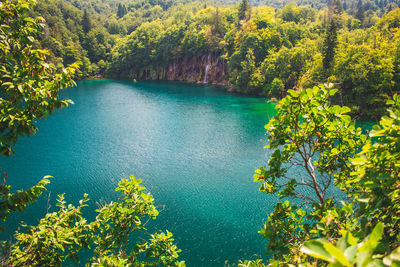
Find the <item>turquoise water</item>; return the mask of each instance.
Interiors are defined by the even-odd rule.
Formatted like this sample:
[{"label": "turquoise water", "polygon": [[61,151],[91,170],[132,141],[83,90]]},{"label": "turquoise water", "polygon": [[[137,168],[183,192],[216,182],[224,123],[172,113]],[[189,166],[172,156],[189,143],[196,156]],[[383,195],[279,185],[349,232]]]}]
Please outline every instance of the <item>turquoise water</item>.
[{"label": "turquoise water", "polygon": [[[278,199],[259,192],[258,185],[251,181],[254,169],[264,164],[268,153],[264,148],[266,136],[264,126],[274,114],[273,105],[265,103],[264,99],[243,97],[226,94],[214,87],[160,82],[125,82],[106,80],[80,81],[77,87],[64,90],[62,95],[73,100],[75,104],[54,114],[38,123],[39,130],[36,136],[22,139],[17,143],[15,156],[0,159],[1,170],[8,172],[8,182],[17,189],[30,187],[42,177],[49,174],[55,177],[49,186],[51,203],[53,208],[56,195],[65,192],[66,200],[75,204],[86,191],[91,199],[90,207],[86,208],[87,216],[93,218],[97,200],[116,200],[114,189],[118,180],[131,174],[143,179],[143,183],[155,197],[160,216],[148,225],[149,233],[167,229],[174,234],[177,245],[182,250],[181,257],[190,266],[223,266],[225,262],[234,263],[241,259],[251,259],[263,256],[265,242],[257,232]],[[31,224],[37,224],[39,218],[46,213],[47,194],[25,212],[9,219],[3,238],[7,237],[17,229],[17,222],[23,220]]]}]

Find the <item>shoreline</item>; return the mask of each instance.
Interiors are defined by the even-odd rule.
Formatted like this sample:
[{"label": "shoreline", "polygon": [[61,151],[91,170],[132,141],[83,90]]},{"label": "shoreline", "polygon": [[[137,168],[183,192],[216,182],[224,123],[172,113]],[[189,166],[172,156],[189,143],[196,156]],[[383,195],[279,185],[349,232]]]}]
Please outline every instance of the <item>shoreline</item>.
[{"label": "shoreline", "polygon": [[102,76],[96,75],[98,76],[93,76],[83,79],[79,79],[74,81],[76,82],[80,81],[101,80],[110,80],[130,82],[134,83],[139,82],[155,82],[176,83],[180,83],[188,85],[192,85],[201,87],[210,86],[216,87],[224,93],[232,95],[241,97],[258,98],[258,99],[263,98],[268,103],[277,103],[279,100],[272,98],[267,98],[266,96],[246,94],[245,93],[237,92],[232,90],[232,84],[229,88],[228,86],[216,83],[205,83],[189,81],[175,80],[159,80],[145,79],[135,80],[124,78],[118,78]]}]

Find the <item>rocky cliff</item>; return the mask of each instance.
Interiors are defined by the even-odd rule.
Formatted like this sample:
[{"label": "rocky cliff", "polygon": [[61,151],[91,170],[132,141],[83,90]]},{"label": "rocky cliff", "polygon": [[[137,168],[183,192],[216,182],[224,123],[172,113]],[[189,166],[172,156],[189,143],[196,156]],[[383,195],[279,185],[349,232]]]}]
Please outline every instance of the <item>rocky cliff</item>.
[{"label": "rocky cliff", "polygon": [[209,53],[209,54],[196,57],[190,57],[188,56],[174,61],[165,68],[160,68],[156,70],[147,70],[143,71],[136,76],[138,79],[153,80],[183,81],[196,83],[213,84],[224,86],[228,86],[228,78],[227,80],[228,71],[226,62],[218,55],[214,53]]}]

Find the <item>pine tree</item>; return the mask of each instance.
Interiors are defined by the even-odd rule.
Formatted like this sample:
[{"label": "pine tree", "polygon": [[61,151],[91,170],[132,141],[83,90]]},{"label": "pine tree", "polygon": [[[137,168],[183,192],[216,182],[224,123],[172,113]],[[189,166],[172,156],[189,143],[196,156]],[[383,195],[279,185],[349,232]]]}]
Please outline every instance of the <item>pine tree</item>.
[{"label": "pine tree", "polygon": [[86,9],[84,12],[84,14],[82,20],[82,27],[84,32],[87,33],[90,31],[91,27],[92,27],[90,18],[88,13]]},{"label": "pine tree", "polygon": [[329,11],[334,14],[336,15],[340,15],[343,11],[343,8],[341,3],[340,0],[329,0],[328,3]]},{"label": "pine tree", "polygon": [[339,1],[341,0],[334,0],[333,5],[334,3],[333,10],[334,14],[339,15],[343,13],[343,7],[341,2]]},{"label": "pine tree", "polygon": [[329,71],[332,67],[335,54],[335,49],[337,45],[337,26],[336,22],[334,18],[330,18],[329,23],[327,27],[326,34],[323,45],[323,68]]},{"label": "pine tree", "polygon": [[122,8],[123,14],[124,17],[128,12],[128,11],[125,4],[124,4]]},{"label": "pine tree", "polygon": [[220,8],[216,7],[216,11],[214,19],[214,34],[219,35],[221,35],[220,22],[219,13],[219,9]]},{"label": "pine tree", "polygon": [[361,24],[364,20],[364,6],[362,0],[359,0],[357,6],[357,11],[355,15],[356,19],[360,20]]},{"label": "pine tree", "polygon": [[395,91],[400,91],[400,40],[399,40],[396,45],[397,46],[394,58],[394,77],[393,75],[394,87]]},{"label": "pine tree", "polygon": [[122,8],[122,7],[121,3],[118,4],[117,17],[120,18],[122,17],[122,11],[123,13]]},{"label": "pine tree", "polygon": [[242,0],[242,1],[239,5],[238,13],[238,17],[239,21],[245,19],[246,17],[246,12],[248,8],[248,1],[246,0]]},{"label": "pine tree", "polygon": [[124,3],[123,6],[120,2],[118,5],[117,17],[120,18],[121,18],[127,14],[127,9]]},{"label": "pine tree", "polygon": [[247,20],[250,20],[251,18],[251,13],[252,9],[251,2],[249,2],[248,5],[248,15]]}]

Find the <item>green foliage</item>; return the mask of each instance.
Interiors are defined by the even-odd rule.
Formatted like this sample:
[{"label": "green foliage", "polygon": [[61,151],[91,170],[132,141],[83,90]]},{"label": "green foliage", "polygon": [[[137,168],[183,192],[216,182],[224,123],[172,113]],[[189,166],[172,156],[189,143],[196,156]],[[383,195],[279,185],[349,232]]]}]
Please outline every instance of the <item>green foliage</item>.
[{"label": "green foliage", "polygon": [[128,12],[126,7],[125,4],[123,4],[119,3],[118,6],[117,17],[120,18],[124,17],[127,13]]},{"label": "green foliage", "polygon": [[20,137],[33,134],[36,132],[35,120],[49,115],[56,109],[67,106],[71,101],[58,99],[58,90],[74,84],[70,77],[78,66],[74,65],[64,70],[59,74],[55,73],[55,67],[48,64],[45,60],[48,51],[34,48],[34,41],[43,28],[43,19],[39,17],[33,19],[24,16],[28,9],[30,1],[18,0],[20,1],[4,1],[0,7],[0,17],[1,21],[0,32],[0,60],[2,63],[0,70],[0,76],[2,96],[0,100],[0,110],[1,114],[0,129],[0,154],[5,155],[9,155],[13,152],[12,147]]},{"label": "green foliage", "polygon": [[286,91],[291,88],[298,86],[298,80],[305,72],[307,65],[311,60],[316,51],[315,43],[310,41],[303,44],[300,44],[290,49],[283,47],[277,52],[267,56],[263,63],[261,65],[261,69],[265,76],[266,84],[271,84],[271,87],[275,79],[279,79],[283,84],[280,95],[273,95],[276,96],[282,96],[286,95]]},{"label": "green foliage", "polygon": [[[276,107],[278,113],[266,126],[268,133],[268,145],[265,147],[270,149],[272,153],[268,162],[268,166],[259,168],[254,176],[254,180],[262,183],[259,190],[271,194],[277,194],[280,198],[299,199],[309,207],[305,210],[301,209],[287,201],[276,205],[273,212],[269,216],[267,222],[261,232],[269,241],[267,245],[267,253],[273,254],[273,260],[288,262],[299,260],[293,251],[298,251],[301,244],[308,239],[326,235],[333,237],[338,235],[338,227],[346,226],[345,220],[350,221],[348,217],[352,215],[352,209],[346,206],[338,206],[333,196],[328,194],[334,184],[339,185],[344,182],[339,179],[334,179],[338,171],[347,172],[348,168],[347,158],[351,156],[364,144],[365,140],[361,133],[361,129],[356,128],[349,115],[350,108],[334,105],[330,105],[329,100],[338,90],[319,86],[311,89],[305,89],[300,91],[288,90],[289,95],[282,99]],[[295,166],[304,170],[301,174],[289,170]]]},{"label": "green foliage", "polygon": [[270,97],[279,97],[283,95],[284,84],[283,83],[279,78],[274,78],[272,82],[264,87],[265,95],[269,96]]},{"label": "green foliage", "polygon": [[381,256],[379,259],[374,253],[380,243],[383,233],[384,223],[378,223],[370,234],[360,242],[349,232],[345,230],[342,231],[342,237],[336,242],[336,246],[326,240],[318,239],[307,241],[304,244],[301,248],[302,252],[318,259],[329,262],[331,266],[384,266]]},{"label": "green foliage", "polygon": [[247,53],[246,52],[246,57],[244,61],[241,62],[241,72],[236,76],[236,80],[234,82],[237,87],[241,88],[245,88],[247,89],[247,93],[252,93],[254,87],[257,87],[257,84],[250,80],[253,76],[253,74],[256,70],[255,63],[255,59],[253,50],[250,47]]},{"label": "green foliage", "polygon": [[[19,190],[15,193],[11,193],[11,186],[4,184],[0,185],[0,220],[6,221],[8,215],[13,212],[16,211],[22,212],[26,207],[26,206],[36,201],[38,197],[42,194],[42,192],[46,190],[46,185],[50,182],[49,179],[52,176],[45,176],[42,180],[38,182],[38,184],[26,190]],[[7,176],[3,176],[3,181],[6,181]],[[4,230],[3,226],[0,229]]]},{"label": "green foliage", "polygon": [[[293,264],[324,265],[325,260],[332,266],[399,265],[399,248],[399,164],[400,98],[396,94],[400,87],[399,71],[400,13],[391,2],[365,1],[351,7],[350,2],[329,1],[327,11],[290,4],[277,11],[267,7],[252,7],[244,0],[235,7],[208,7],[199,2],[148,0],[125,3],[114,1],[41,1],[26,15],[34,1],[6,0],[0,4],[0,77],[2,94],[0,101],[0,154],[12,155],[12,148],[19,137],[35,134],[36,120],[51,114],[53,110],[68,105],[71,101],[58,99],[58,91],[73,84],[71,78],[77,68],[76,64],[63,68],[77,61],[82,65],[75,77],[82,78],[100,75],[128,78],[163,79],[177,62],[186,62],[213,53],[226,61],[229,69],[228,79],[235,91],[248,94],[284,97],[277,106],[277,115],[266,127],[269,134],[267,147],[273,152],[267,165],[256,170],[255,181],[261,183],[260,190],[280,197],[285,202],[276,205],[260,232],[268,241],[267,252],[273,255],[269,263],[274,266]],[[9,261],[10,265],[59,265],[67,259],[78,260],[78,252],[83,248],[93,248],[92,264],[116,266],[184,265],[177,260],[179,250],[174,246],[171,232],[155,233],[148,241],[130,243],[133,233],[144,231],[144,220],[158,216],[152,196],[146,193],[138,180],[132,178],[120,182],[117,190],[123,194],[123,200],[102,205],[95,221],[88,223],[81,214],[87,197],[77,207],[66,205],[61,195],[58,212],[47,214],[36,227],[27,227],[26,233],[17,233]],[[47,177],[28,190],[12,193],[5,172],[0,190],[0,216],[4,221],[13,210],[21,211],[42,193],[48,181]],[[387,113],[367,136],[351,121],[350,112],[378,116],[385,112],[384,104],[389,99]],[[333,186],[340,187],[347,196],[346,201],[340,201],[331,195]],[[306,89],[301,88],[327,81],[334,82],[339,91],[322,86]],[[239,266],[265,266],[261,260],[239,262]],[[299,174],[291,171],[294,165],[305,170]],[[47,24],[46,34],[37,38]],[[270,1],[275,6],[284,4]]]},{"label": "green foliage", "polygon": [[[137,242],[134,247],[130,249],[130,239],[133,232],[145,230],[142,220],[153,219],[158,215],[151,195],[144,192],[145,188],[140,185],[141,181],[131,176],[129,180],[123,178],[116,190],[124,195],[121,201],[107,204],[98,210],[96,221],[89,223],[83,216],[82,210],[88,200],[86,193],[77,207],[65,203],[63,194],[59,196],[58,203],[59,211],[47,213],[37,226],[28,226],[24,224],[25,232],[15,234],[15,240],[6,256],[7,266],[59,266],[67,260],[79,261],[78,253],[83,249],[92,248],[94,253],[92,260],[92,265],[123,266],[133,265],[138,266],[184,266],[184,263],[176,260],[180,251],[173,243],[172,234],[168,232],[152,234],[150,240]],[[0,61],[3,62],[0,69],[1,90],[0,107],[1,116],[0,123],[0,154],[8,156],[19,137],[36,133],[35,120],[51,114],[53,110],[66,105],[72,101],[58,99],[58,90],[74,84],[70,77],[77,68],[76,64],[66,69],[62,69],[61,74],[56,74],[56,68],[46,62],[47,51],[36,48],[35,38],[42,29],[44,20],[40,18],[31,18],[24,16],[34,1],[12,0],[0,3]],[[29,204],[35,201],[46,188],[49,176],[44,177],[37,185],[24,191],[11,192],[11,187],[6,185],[7,173],[3,175],[4,184],[0,186],[0,216],[3,221],[13,211],[22,211]],[[73,61],[81,57],[74,46],[70,44],[70,50],[63,56]],[[103,43],[105,34],[92,31],[97,42]],[[90,29],[88,13],[84,12],[83,21],[88,23],[83,28],[87,33]],[[83,56],[83,67],[98,67]],[[105,69],[105,62],[99,61],[99,66]],[[2,242],[3,249],[7,249],[8,244]]]},{"label": "green foliage", "polygon": [[335,51],[337,44],[337,28],[336,21],[332,18],[331,18],[327,28],[323,46],[323,57],[324,55],[323,61],[323,65],[326,70],[330,70],[333,64],[333,60],[335,55]]},{"label": "green foliage", "polygon": [[238,16],[239,20],[244,20],[246,17],[246,13],[249,7],[247,6],[249,5],[247,0],[242,0],[239,5],[238,10]]},{"label": "green foliage", "polygon": [[355,18],[359,20],[362,23],[364,20],[364,13],[365,11],[364,6],[362,0],[359,0],[357,6],[357,10],[355,16]]},{"label": "green foliage", "polygon": [[144,242],[138,245],[138,253],[144,253],[147,260],[145,261],[138,262],[139,265],[144,266],[177,266],[182,267],[186,264],[182,261],[180,262],[176,261],[178,257],[178,252],[180,252],[174,244],[172,243],[174,240],[171,233],[167,231],[166,233],[161,232],[150,236],[150,242]]},{"label": "green foliage", "polygon": [[396,267],[400,266],[400,248],[397,248],[388,256],[383,259],[383,263],[388,266],[392,266]]},{"label": "green foliage", "polygon": [[256,259],[258,260],[243,260],[245,261],[239,260],[238,265],[240,267],[262,267],[266,266],[261,259]]},{"label": "green foliage", "polygon": [[[31,18],[24,16],[34,1],[18,0],[7,0],[0,3],[0,60],[1,64],[0,69],[0,87],[1,91],[0,106],[0,155],[10,156],[13,152],[13,147],[20,137],[28,136],[36,132],[36,121],[51,114],[55,110],[66,106],[73,101],[59,99],[58,94],[60,89],[74,84],[71,78],[78,66],[74,64],[58,73],[53,65],[46,63],[47,50],[36,49],[36,38],[43,28],[43,21],[42,17]],[[0,217],[4,221],[11,212],[24,210],[27,205],[35,201],[45,189],[45,185],[49,183],[48,177],[44,177],[37,185],[25,190],[12,193],[10,185],[6,185],[7,173],[4,172],[3,180],[4,184],[0,185]]]},{"label": "green foliage", "polygon": [[366,115],[378,117],[384,113],[385,107],[384,102],[394,93],[392,88],[395,86],[393,78],[394,68],[394,48],[389,40],[385,40],[385,36],[382,36],[384,41],[380,42],[379,46],[372,43],[366,43],[360,44],[356,42],[344,42],[339,44],[338,51],[334,65],[333,73],[337,81],[341,81],[341,88],[342,98],[344,103],[351,103],[354,105]]},{"label": "green foliage", "polygon": [[288,22],[292,21],[297,23],[300,22],[300,8],[299,8],[293,3],[289,3],[282,8],[281,13],[280,15],[283,20]]},{"label": "green foliage", "polygon": [[11,253],[8,264],[12,265],[47,266],[59,266],[68,259],[79,261],[78,252],[84,248],[92,248],[94,254],[91,260],[92,266],[184,266],[184,262],[177,261],[179,251],[173,243],[174,240],[170,232],[162,233],[156,233],[147,240],[137,241],[132,249],[132,233],[146,230],[142,221],[157,218],[158,212],[154,205],[152,196],[144,192],[145,188],[140,185],[141,180],[132,176],[128,179],[122,179],[115,190],[123,194],[122,201],[112,202],[97,210],[98,214],[95,221],[89,223],[83,216],[82,208],[86,206],[88,199],[86,193],[77,207],[70,204],[66,205],[63,194],[59,196],[58,203],[59,210],[48,214],[41,220],[38,226],[28,226],[24,225],[26,229],[24,233],[17,232],[15,235],[16,243],[12,245]]},{"label": "green foliage", "polygon": [[[281,7],[275,10],[256,2],[241,1],[235,6],[212,6],[186,0],[178,1],[145,0],[129,3],[114,0],[105,2],[90,0],[86,2],[54,0],[50,1],[40,1],[35,8],[35,14],[41,14],[47,21],[48,31],[40,42],[41,46],[51,50],[49,58],[59,69],[73,62],[82,62],[82,67],[74,78],[101,77],[105,76],[121,78],[194,80],[200,81],[204,73],[204,62],[200,59],[212,54],[221,59],[211,68],[225,74],[218,81],[240,93],[283,98],[289,89],[307,87],[327,82],[334,82],[340,93],[332,102],[351,106],[354,113],[370,116],[383,114],[385,100],[398,91],[400,84],[397,53],[392,44],[399,43],[399,9],[389,10],[390,1],[364,1],[359,4],[334,0],[328,2],[328,8],[322,9],[326,3],[299,1],[293,3],[268,1],[271,5]],[[254,53],[254,68],[248,69],[250,62],[247,54],[250,48]],[[355,19],[361,5],[363,20]],[[275,78],[283,82],[283,88],[278,88],[277,80],[273,83]],[[100,60],[104,61],[103,67],[99,67]],[[234,0],[224,2],[233,4]]]},{"label": "green foliage", "polygon": [[[256,171],[255,180],[262,182],[260,190],[269,193],[277,193],[282,197],[297,197],[311,203],[317,202],[323,205],[326,200],[326,192],[333,181],[334,172],[347,168],[346,161],[363,143],[361,136],[361,129],[356,127],[347,114],[351,109],[329,104],[329,97],[334,95],[338,91],[320,86],[300,91],[289,90],[287,96],[276,106],[277,114],[266,126],[269,135],[267,148],[271,150],[272,154],[268,164],[268,168],[261,168]],[[297,178],[288,171],[291,166],[300,166],[306,170],[306,176]],[[311,188],[312,195],[301,194],[302,188]]]},{"label": "green foliage", "polygon": [[16,242],[12,246],[11,254],[9,258],[9,264],[13,266],[59,266],[67,259],[77,259],[77,253],[83,248],[88,248],[90,243],[90,233],[91,227],[82,216],[82,208],[88,205],[84,204],[88,201],[87,195],[79,202],[79,206],[75,207],[70,204],[67,206],[64,200],[64,195],[59,195],[57,202],[59,209],[57,212],[47,213],[45,217],[41,219],[37,227],[22,225],[28,229],[23,233],[15,233]]},{"label": "green foliage", "polygon": [[[359,213],[368,218],[368,222],[363,222],[366,228],[371,228],[379,222],[383,222],[386,226],[383,240],[393,248],[397,247],[399,244],[400,231],[398,225],[400,221],[400,182],[399,178],[400,164],[400,144],[399,140],[400,122],[400,97],[396,94],[393,99],[386,103],[391,106],[387,109],[388,115],[381,118],[378,125],[375,125],[369,135],[370,137],[360,152],[350,159],[355,168],[346,178],[345,190],[353,197],[360,202]],[[344,178],[344,175],[340,174]]]},{"label": "green foliage", "polygon": [[[268,262],[273,266],[284,264],[294,264],[305,266],[399,266],[399,240],[400,234],[398,228],[399,218],[399,172],[400,152],[399,148],[400,106],[400,98],[397,94],[388,103],[387,116],[383,116],[380,121],[369,134],[363,134],[351,121],[350,108],[330,104],[329,99],[338,91],[321,86],[299,91],[288,90],[289,95],[282,99],[276,107],[277,115],[266,126],[269,144],[265,147],[272,149],[268,165],[256,170],[255,181],[262,183],[259,190],[272,194],[277,194],[281,198],[292,199],[299,198],[301,205],[307,204],[305,209],[286,201],[276,205],[260,233],[267,239],[267,253],[272,254],[272,259]],[[326,188],[340,187],[347,196],[344,201],[328,195]],[[252,262],[241,262],[242,266],[263,266],[261,260]],[[301,168],[294,173],[289,170],[294,166]]]},{"label": "green foliage", "polygon": [[281,257],[277,255],[284,255],[282,260],[290,260],[285,256],[292,251],[297,249],[303,242],[309,238],[310,232],[310,225],[304,221],[306,221],[306,212],[296,206],[292,206],[288,200],[283,203],[277,203],[272,213],[271,212],[263,228],[259,233],[265,238],[268,239],[267,254],[271,254],[275,260],[276,259]]},{"label": "green foliage", "polygon": [[91,20],[90,18],[87,10],[85,10],[82,18],[82,22],[81,22],[84,33],[88,33],[92,26],[91,24]]},{"label": "green foliage", "polygon": [[[83,0],[44,0],[37,3],[31,16],[42,15],[46,20],[47,32],[40,41],[41,47],[50,49],[49,60],[59,69],[73,62],[81,62],[81,68],[74,78],[101,77],[192,80],[203,75],[204,62],[199,61],[211,53],[220,59],[212,68],[223,74],[218,82],[240,93],[283,98],[289,89],[313,86],[321,83],[332,82],[340,89],[340,99],[334,102],[351,106],[354,113],[370,116],[374,113],[383,114],[385,100],[399,90],[397,63],[394,50],[388,44],[398,42],[399,10],[393,8],[399,0],[379,1],[364,1],[358,5],[347,0],[341,1],[333,0],[323,4],[319,1],[298,0],[294,2],[269,0],[267,4],[279,9],[261,6],[261,2],[238,1],[236,6],[206,5],[200,2],[184,0],[142,0],[134,2]],[[251,72],[241,68],[248,63],[247,52],[253,49],[255,69]],[[285,85],[279,94],[275,93],[277,86],[271,82],[277,77]],[[362,20],[355,19],[359,6],[363,7]],[[353,45],[361,47],[354,57]],[[233,4],[237,2],[224,0],[224,4]],[[103,67],[99,67],[100,60],[104,61]],[[364,59],[367,64],[358,66]],[[367,68],[375,68],[370,74]],[[391,76],[398,77],[390,82]],[[372,32],[379,33],[373,37]]]},{"label": "green foliage", "polygon": [[159,214],[153,204],[153,198],[151,195],[144,192],[144,187],[140,185],[141,180],[137,180],[132,176],[129,180],[125,179],[121,180],[116,190],[123,193],[124,197],[121,202],[113,202],[105,205],[97,211],[99,214],[96,218],[96,227],[99,231],[98,238],[94,241],[98,246],[95,251],[96,256],[101,258],[104,255],[112,254],[121,255],[125,255],[127,252],[127,247],[130,234],[136,230],[140,230],[144,228],[142,221],[146,217],[154,219]]}]

